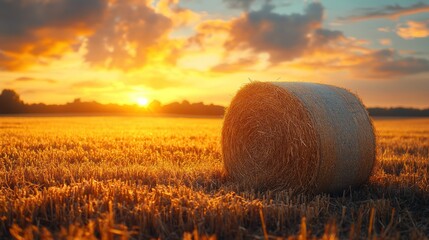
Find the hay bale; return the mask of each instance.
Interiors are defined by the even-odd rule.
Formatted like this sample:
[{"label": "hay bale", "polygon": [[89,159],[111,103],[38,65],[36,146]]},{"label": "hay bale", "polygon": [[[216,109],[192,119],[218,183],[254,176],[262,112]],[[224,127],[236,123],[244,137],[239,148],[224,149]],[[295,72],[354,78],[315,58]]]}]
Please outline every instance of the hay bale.
[{"label": "hay bale", "polygon": [[222,133],[222,149],[224,164],[227,174],[240,183],[244,187],[262,190],[293,189],[300,191],[325,192],[336,191],[365,182],[371,174],[375,161],[375,137],[372,123],[364,106],[356,96],[344,89],[323,84],[286,82],[282,83],[271,83],[253,82],[243,87],[233,99],[225,115]]}]

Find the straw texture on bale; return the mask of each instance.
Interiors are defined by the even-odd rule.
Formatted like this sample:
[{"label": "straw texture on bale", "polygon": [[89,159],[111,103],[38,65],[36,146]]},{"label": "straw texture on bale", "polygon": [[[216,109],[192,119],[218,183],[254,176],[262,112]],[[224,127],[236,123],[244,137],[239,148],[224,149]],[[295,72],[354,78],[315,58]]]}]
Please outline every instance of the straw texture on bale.
[{"label": "straw texture on bale", "polygon": [[262,190],[293,189],[299,191],[330,192],[361,184],[368,180],[375,163],[375,137],[372,123],[365,108],[361,102],[355,95],[344,89],[327,85],[311,83],[271,83],[253,82],[243,87],[233,99],[225,115],[222,133],[222,153],[227,174],[243,186],[249,188]]}]

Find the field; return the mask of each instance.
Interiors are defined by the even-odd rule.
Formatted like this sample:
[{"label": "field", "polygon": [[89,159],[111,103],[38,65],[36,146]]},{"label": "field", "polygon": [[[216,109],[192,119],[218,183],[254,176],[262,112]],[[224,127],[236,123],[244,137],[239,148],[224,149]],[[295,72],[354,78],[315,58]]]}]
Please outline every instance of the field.
[{"label": "field", "polygon": [[223,174],[220,144],[221,119],[129,117],[4,117],[0,121],[0,239],[8,238],[25,239],[40,238],[47,239],[85,238],[120,239],[146,239],[151,238],[174,239],[182,238],[191,239],[216,237],[220,239],[263,239],[279,237],[305,239],[313,236],[326,239],[345,238],[357,239],[366,238],[427,238],[429,234],[429,119],[375,119],[378,146],[377,153],[379,162],[369,183],[359,188],[349,189],[340,193],[316,195],[297,195],[288,190],[277,192],[257,192],[241,190]]}]

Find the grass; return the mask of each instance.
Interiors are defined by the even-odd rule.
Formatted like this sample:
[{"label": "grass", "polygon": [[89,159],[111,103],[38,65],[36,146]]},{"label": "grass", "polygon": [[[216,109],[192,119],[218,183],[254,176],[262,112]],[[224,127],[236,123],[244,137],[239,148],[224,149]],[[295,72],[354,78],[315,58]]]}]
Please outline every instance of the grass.
[{"label": "grass", "polygon": [[224,239],[264,239],[277,237],[303,239],[314,237],[327,239],[344,238],[358,239],[365,238],[427,238],[429,234],[429,119],[409,119],[405,120],[383,119],[376,120],[379,163],[369,183],[359,188],[349,189],[339,193],[316,195],[294,195],[288,190],[277,192],[257,192],[241,190],[223,174],[219,140],[222,121],[217,119],[111,117],[3,117],[0,122],[0,238],[33,239],[69,239],[73,237],[83,239],[146,239],[150,238],[177,239],[219,238]]}]

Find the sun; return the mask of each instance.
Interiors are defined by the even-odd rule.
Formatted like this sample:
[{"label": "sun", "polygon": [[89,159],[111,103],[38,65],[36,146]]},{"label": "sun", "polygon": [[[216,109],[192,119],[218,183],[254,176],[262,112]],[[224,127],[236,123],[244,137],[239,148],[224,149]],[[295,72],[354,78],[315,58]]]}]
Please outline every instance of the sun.
[{"label": "sun", "polygon": [[137,97],[137,104],[142,107],[147,107],[149,103],[149,100],[147,98],[143,97],[139,97],[138,99]]}]

